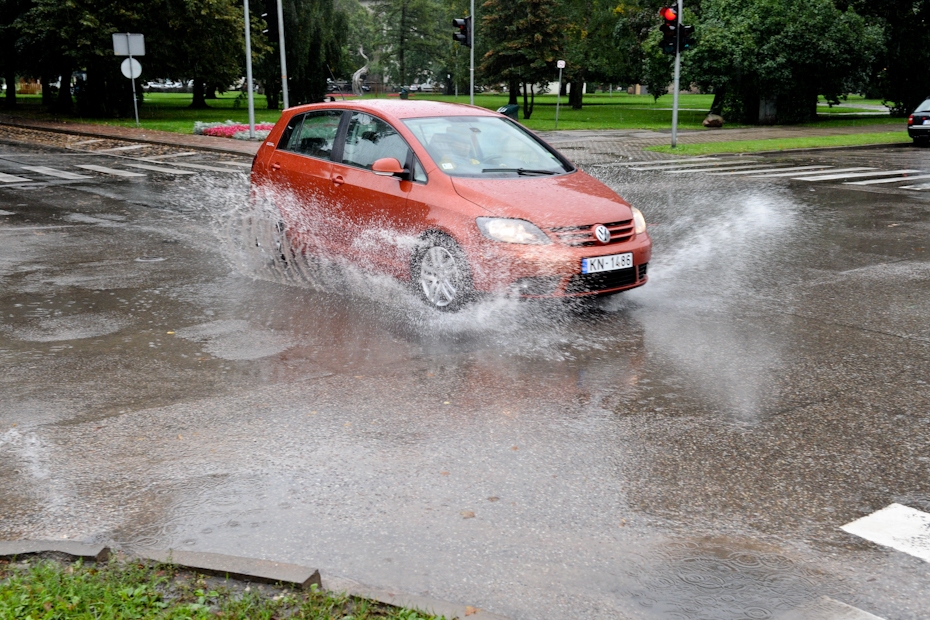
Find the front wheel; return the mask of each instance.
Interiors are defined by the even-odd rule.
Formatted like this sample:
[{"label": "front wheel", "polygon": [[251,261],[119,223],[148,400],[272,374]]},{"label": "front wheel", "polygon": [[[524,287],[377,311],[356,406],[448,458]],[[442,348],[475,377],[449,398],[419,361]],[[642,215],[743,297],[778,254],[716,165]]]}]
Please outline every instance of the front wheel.
[{"label": "front wheel", "polygon": [[413,282],[421,296],[428,305],[442,311],[453,311],[458,309],[473,297],[470,272],[462,250],[452,239],[444,235],[436,234],[425,238],[414,257],[411,267],[411,274]]}]

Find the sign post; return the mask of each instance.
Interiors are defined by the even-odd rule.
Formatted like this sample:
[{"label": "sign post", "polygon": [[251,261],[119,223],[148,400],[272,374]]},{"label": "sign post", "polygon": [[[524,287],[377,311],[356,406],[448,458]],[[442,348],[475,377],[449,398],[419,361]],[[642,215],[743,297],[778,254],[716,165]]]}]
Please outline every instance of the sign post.
[{"label": "sign post", "polygon": [[674,86],[673,99],[672,122],[671,147],[676,149],[677,145],[677,132],[680,84],[681,48],[681,32],[682,12],[683,8],[682,4],[682,0],[678,0],[677,5],[678,9],[675,36]]},{"label": "sign post", "polygon": [[141,64],[133,56],[145,56],[144,35],[136,33],[114,33],[112,37],[114,50],[114,55],[129,57],[121,63],[121,73],[132,81],[132,95],[136,126],[140,126],[138,111],[138,104],[136,94],[135,81],[141,74]]},{"label": "sign post", "polygon": [[559,128],[558,127],[558,122],[560,103],[561,92],[562,78],[562,72],[566,64],[564,60],[557,60],[557,66],[559,70],[559,76],[557,96],[557,104],[555,116],[555,129]]},{"label": "sign post", "polygon": [[248,93],[247,99],[248,103],[249,133],[250,140],[255,140],[255,124],[254,99],[252,73],[252,60],[250,30],[250,19],[249,0],[244,0],[244,22],[246,57],[246,77]]}]

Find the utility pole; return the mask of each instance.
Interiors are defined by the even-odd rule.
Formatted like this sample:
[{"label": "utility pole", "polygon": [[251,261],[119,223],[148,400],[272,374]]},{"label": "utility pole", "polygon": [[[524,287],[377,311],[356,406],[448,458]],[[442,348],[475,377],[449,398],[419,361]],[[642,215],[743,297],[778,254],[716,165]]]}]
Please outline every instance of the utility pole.
[{"label": "utility pole", "polygon": [[681,49],[681,25],[683,5],[683,0],[678,0],[677,5],[677,26],[675,30],[675,53],[674,74],[672,122],[671,147],[676,149],[677,145],[677,128],[679,101],[680,79]]},{"label": "utility pole", "polygon": [[469,45],[470,51],[470,105],[474,105],[475,60],[474,59],[474,33],[477,25],[475,17],[475,0],[471,0],[470,6],[471,26],[469,35],[470,37]]},{"label": "utility pole", "polygon": [[248,95],[248,106],[249,132],[250,140],[255,140],[255,123],[254,100],[252,73],[252,59],[250,33],[250,19],[249,0],[244,0],[244,11],[246,58],[246,76]]},{"label": "utility pole", "polygon": [[279,43],[282,87],[283,101],[283,108],[287,109],[289,106],[287,76],[284,27],[282,0],[277,0],[277,15],[279,35]]}]

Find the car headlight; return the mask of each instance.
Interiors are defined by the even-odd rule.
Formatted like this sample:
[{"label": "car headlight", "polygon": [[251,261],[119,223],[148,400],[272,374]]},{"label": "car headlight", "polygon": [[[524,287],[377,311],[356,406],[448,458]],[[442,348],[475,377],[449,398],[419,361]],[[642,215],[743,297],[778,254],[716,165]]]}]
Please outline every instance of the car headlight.
[{"label": "car headlight", "polygon": [[478,217],[476,221],[479,229],[486,238],[507,243],[524,244],[547,244],[551,241],[540,229],[528,221],[515,219]]},{"label": "car headlight", "polygon": [[634,229],[636,234],[641,234],[645,232],[647,228],[645,219],[641,211],[635,207],[631,207],[633,216],[634,225]]}]

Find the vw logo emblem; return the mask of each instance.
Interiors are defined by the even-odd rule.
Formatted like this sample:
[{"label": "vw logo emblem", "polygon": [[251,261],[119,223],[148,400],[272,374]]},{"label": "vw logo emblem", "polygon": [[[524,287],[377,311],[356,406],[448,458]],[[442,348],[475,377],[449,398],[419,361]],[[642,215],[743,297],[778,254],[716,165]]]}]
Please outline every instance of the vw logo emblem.
[{"label": "vw logo emblem", "polygon": [[609,229],[603,225],[597,225],[594,229],[594,235],[601,244],[606,244],[610,242],[611,236]]}]

